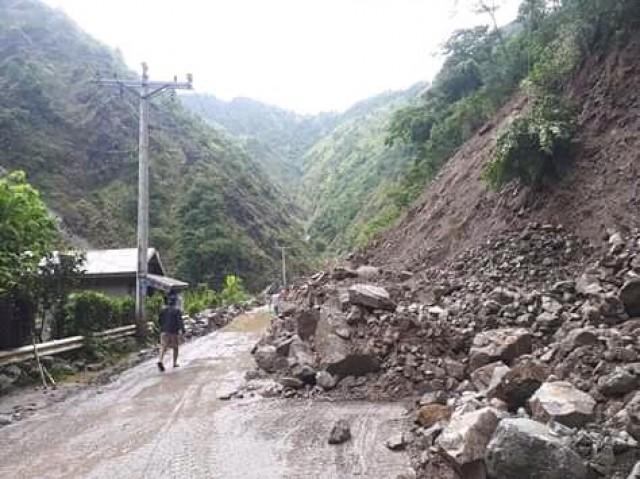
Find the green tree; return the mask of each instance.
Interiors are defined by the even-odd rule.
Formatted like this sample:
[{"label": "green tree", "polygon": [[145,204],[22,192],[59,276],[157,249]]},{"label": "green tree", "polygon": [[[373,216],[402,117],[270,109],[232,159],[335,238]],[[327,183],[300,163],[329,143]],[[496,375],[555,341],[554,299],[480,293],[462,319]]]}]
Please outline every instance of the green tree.
[{"label": "green tree", "polygon": [[51,253],[56,236],[56,227],[55,222],[47,210],[37,190],[28,183],[25,174],[19,170],[0,179],[0,293],[6,292],[25,283],[25,278],[37,276],[38,266],[43,258]]}]

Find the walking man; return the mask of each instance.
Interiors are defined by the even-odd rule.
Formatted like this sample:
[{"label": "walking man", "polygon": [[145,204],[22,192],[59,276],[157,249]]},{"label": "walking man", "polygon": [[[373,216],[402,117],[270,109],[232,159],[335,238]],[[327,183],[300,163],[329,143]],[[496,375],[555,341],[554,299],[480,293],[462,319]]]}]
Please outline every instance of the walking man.
[{"label": "walking man", "polygon": [[167,305],[162,310],[159,315],[159,321],[161,333],[161,340],[159,360],[157,364],[159,371],[164,372],[165,368],[163,362],[164,356],[167,349],[170,348],[173,350],[173,368],[179,367],[178,358],[180,334],[184,333],[184,326],[182,318],[182,312],[177,306],[177,299],[176,295],[170,293],[167,299]]}]

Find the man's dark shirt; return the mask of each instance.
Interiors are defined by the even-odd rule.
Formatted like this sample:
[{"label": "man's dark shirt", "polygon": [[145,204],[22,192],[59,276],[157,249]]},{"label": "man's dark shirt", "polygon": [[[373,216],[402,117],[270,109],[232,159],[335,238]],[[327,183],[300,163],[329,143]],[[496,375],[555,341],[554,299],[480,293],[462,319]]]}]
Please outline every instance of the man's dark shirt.
[{"label": "man's dark shirt", "polygon": [[182,319],[182,313],[179,309],[174,306],[167,306],[160,311],[159,320],[160,324],[161,332],[166,333],[173,334],[177,334],[182,331],[184,333],[184,327]]}]

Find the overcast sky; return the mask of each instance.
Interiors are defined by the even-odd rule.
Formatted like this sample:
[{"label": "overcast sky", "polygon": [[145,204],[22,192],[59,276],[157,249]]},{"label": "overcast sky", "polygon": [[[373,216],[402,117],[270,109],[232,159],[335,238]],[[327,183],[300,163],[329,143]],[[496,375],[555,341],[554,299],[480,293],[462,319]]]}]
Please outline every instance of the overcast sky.
[{"label": "overcast sky", "polygon": [[[142,60],[149,64],[151,78],[162,79],[193,72],[196,89],[228,100],[237,96],[246,96],[303,113],[345,109],[356,101],[386,90],[406,88],[418,81],[431,80],[441,62],[433,54],[454,29],[488,21],[487,16],[474,16],[464,4],[473,0],[184,0],[179,2],[163,0],[44,0],[50,5],[61,8],[89,33],[111,46],[119,48],[128,64],[137,71]],[[502,24],[515,18],[519,0],[504,0],[499,15]]]}]

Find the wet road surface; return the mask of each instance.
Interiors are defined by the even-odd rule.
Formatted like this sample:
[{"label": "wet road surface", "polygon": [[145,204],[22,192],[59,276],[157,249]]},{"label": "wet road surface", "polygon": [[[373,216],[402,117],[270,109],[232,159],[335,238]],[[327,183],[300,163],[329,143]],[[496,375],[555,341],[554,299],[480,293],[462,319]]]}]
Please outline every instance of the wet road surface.
[{"label": "wet road surface", "polygon": [[[272,399],[257,397],[227,401],[216,399],[225,391],[234,390],[242,381],[243,373],[254,366],[249,351],[269,319],[263,312],[243,315],[223,330],[197,340],[181,348],[180,368],[161,374],[155,369],[155,361],[146,362],[123,373],[118,380],[100,390],[86,391],[62,403],[54,405],[23,421],[0,429],[0,478],[238,478],[338,478],[393,478],[409,469],[406,453],[389,451],[384,444],[389,437],[403,429],[404,409],[401,405],[357,402],[335,403]],[[353,439],[346,444],[335,446],[326,444],[330,429],[336,419],[345,419],[350,423]]]}]

